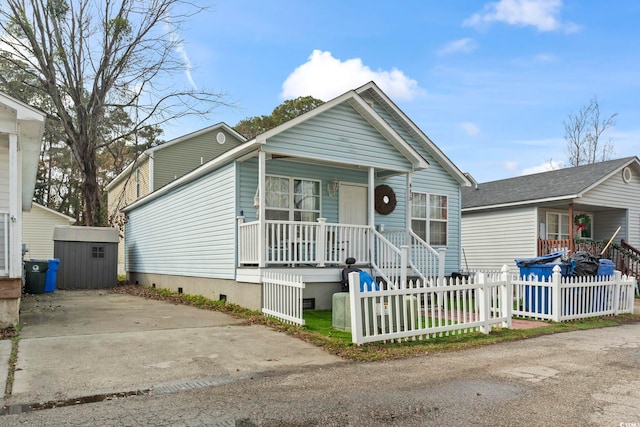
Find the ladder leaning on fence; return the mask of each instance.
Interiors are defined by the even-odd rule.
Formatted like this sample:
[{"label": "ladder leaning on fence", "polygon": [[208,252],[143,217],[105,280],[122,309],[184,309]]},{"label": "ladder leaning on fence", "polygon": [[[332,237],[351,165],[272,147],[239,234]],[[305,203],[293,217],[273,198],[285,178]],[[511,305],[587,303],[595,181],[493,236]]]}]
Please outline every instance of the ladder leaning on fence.
[{"label": "ladder leaning on fence", "polygon": [[266,315],[278,318],[282,321],[301,325],[305,324],[303,317],[303,293],[305,286],[301,276],[283,273],[279,273],[265,272],[263,279],[263,305],[262,312]]}]

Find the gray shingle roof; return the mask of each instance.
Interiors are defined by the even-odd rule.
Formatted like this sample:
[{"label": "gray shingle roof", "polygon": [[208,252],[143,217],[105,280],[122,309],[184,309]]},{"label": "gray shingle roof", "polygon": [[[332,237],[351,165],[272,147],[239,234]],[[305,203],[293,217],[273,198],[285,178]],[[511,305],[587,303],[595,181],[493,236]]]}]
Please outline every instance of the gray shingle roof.
[{"label": "gray shingle roof", "polygon": [[477,188],[462,187],[462,209],[493,206],[498,205],[557,198],[568,197],[582,192],[601,180],[634,160],[639,160],[635,156],[575,167],[565,168],[546,172],[478,184]]}]

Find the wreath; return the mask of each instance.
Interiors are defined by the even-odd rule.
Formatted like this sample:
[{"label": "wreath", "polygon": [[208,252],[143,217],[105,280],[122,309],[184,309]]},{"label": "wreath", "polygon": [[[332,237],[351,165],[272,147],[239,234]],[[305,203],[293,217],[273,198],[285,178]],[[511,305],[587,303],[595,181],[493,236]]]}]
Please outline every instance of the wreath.
[{"label": "wreath", "polygon": [[374,196],[375,200],[374,208],[379,214],[386,215],[390,214],[395,208],[397,203],[396,196],[393,190],[390,186],[386,185],[380,185],[375,188]]},{"label": "wreath", "polygon": [[581,213],[574,216],[574,224],[576,227],[576,232],[580,232],[588,228],[590,224],[591,220],[591,217],[587,214],[585,213]]}]

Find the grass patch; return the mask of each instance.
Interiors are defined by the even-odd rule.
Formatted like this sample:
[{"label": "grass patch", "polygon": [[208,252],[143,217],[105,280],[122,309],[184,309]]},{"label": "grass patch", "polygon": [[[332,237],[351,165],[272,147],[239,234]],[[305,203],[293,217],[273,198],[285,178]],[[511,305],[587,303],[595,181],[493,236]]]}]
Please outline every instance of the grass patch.
[{"label": "grass patch", "polygon": [[194,306],[199,308],[224,312],[237,318],[245,319],[247,324],[261,324],[298,338],[322,348],[332,354],[354,361],[378,361],[423,355],[438,352],[446,352],[510,341],[514,341],[559,333],[615,326],[624,324],[640,322],[640,314],[613,316],[585,319],[569,322],[553,323],[533,329],[494,329],[487,335],[477,332],[472,333],[443,335],[427,339],[419,339],[396,342],[372,343],[356,346],[351,341],[351,333],[332,328],[332,315],[330,310],[304,311],[305,326],[301,326],[284,323],[273,318],[264,316],[261,312],[249,310],[224,301],[215,301],[199,296],[180,294],[164,289],[156,289],[133,285],[115,287],[114,292],[131,294],[150,299],[163,300],[176,304],[185,304]]}]

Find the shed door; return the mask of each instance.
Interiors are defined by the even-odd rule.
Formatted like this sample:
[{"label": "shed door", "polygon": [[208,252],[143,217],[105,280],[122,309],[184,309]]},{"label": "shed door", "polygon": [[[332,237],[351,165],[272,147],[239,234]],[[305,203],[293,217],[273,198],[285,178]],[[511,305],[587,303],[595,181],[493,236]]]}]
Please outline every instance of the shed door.
[{"label": "shed door", "polygon": [[339,222],[342,224],[367,225],[368,218],[367,211],[367,189],[366,185],[348,184],[339,183]]}]

